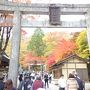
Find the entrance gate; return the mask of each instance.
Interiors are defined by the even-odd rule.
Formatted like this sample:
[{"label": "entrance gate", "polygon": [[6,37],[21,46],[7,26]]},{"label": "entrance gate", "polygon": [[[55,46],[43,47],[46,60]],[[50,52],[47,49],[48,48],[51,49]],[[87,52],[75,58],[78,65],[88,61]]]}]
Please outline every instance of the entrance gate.
[{"label": "entrance gate", "polygon": [[[21,25],[21,15],[30,14],[34,14],[38,15],[36,14],[43,15],[51,15],[51,13],[52,13],[53,17],[50,18],[54,19],[52,18],[55,17],[57,18],[56,14],[53,12],[51,12],[50,11],[50,7],[53,5],[47,4],[34,4],[16,3],[10,2],[7,0],[0,0],[0,13],[5,14],[13,14],[13,25],[12,32],[13,30],[12,35],[12,41],[10,61],[9,70],[9,79],[10,77],[13,81],[15,87],[16,85],[18,70],[19,57],[20,47],[21,31],[21,27],[28,27],[26,26]],[[89,51],[90,49],[90,5],[88,4],[56,4],[54,5],[53,6],[55,10],[55,7],[58,7],[60,11],[56,13],[60,13],[58,15],[85,15],[86,17],[85,21],[73,22],[66,22],[68,21],[64,22],[60,21],[60,23],[58,25],[54,23],[53,25],[48,24],[49,25],[45,25],[37,26],[39,25],[27,26],[31,28],[31,27],[35,27],[52,28],[56,28],[54,27],[59,28],[87,28],[87,36],[89,47]],[[2,25],[4,26],[8,26],[8,24],[4,24],[6,25]],[[49,22],[52,24],[51,21]],[[1,23],[0,25],[1,27]]]}]

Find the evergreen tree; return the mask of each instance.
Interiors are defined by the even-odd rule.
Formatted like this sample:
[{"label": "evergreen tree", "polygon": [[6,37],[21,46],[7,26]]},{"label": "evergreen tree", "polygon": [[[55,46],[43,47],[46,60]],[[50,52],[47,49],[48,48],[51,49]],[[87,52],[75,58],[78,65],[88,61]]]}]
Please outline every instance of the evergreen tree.
[{"label": "evergreen tree", "polygon": [[45,44],[43,40],[44,34],[44,32],[39,28],[37,28],[34,32],[34,34],[32,36],[27,48],[29,48],[27,49],[34,53],[34,55],[38,56],[42,57],[40,56],[44,56],[44,53],[46,45]]}]

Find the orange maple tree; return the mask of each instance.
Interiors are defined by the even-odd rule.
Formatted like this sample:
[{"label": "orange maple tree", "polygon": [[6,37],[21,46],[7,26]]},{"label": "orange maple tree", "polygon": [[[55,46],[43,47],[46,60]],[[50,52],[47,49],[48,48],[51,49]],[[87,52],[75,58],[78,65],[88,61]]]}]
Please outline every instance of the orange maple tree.
[{"label": "orange maple tree", "polygon": [[55,64],[55,56],[56,55],[52,54],[48,56],[47,61],[48,66],[50,66],[54,64]]},{"label": "orange maple tree", "polygon": [[63,58],[64,56],[69,54],[73,52],[75,48],[75,43],[72,41],[63,39],[61,40],[60,40],[54,50],[54,53],[56,57],[56,61],[58,61],[58,60]]},{"label": "orange maple tree", "polygon": [[34,61],[38,61],[37,62],[39,61],[39,63],[42,63],[46,61],[48,59],[45,57],[39,57],[35,56],[30,52],[26,54],[24,58],[24,63],[34,63]]},{"label": "orange maple tree", "polygon": [[63,59],[61,58],[63,58],[67,55],[68,55],[74,51],[75,47],[75,43],[73,41],[62,39],[63,40],[59,40],[58,44],[56,46],[53,51],[51,55],[48,56],[48,66],[50,66],[54,64],[56,63],[54,62],[58,62],[58,61]]}]

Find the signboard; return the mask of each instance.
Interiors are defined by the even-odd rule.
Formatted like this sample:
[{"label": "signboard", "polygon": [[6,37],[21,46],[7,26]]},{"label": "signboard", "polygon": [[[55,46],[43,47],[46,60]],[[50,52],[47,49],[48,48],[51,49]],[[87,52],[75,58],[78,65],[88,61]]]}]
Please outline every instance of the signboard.
[{"label": "signboard", "polygon": [[52,25],[59,25],[60,23],[60,7],[53,4],[52,3],[49,7],[49,23]]}]

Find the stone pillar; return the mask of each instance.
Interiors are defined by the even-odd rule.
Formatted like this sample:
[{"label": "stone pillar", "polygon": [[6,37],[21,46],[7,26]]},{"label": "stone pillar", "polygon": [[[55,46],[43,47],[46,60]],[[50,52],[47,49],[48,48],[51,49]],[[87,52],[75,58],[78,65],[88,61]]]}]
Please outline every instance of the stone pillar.
[{"label": "stone pillar", "polygon": [[89,53],[90,51],[90,10],[89,10],[86,15],[86,19],[87,31],[87,36],[89,48]]},{"label": "stone pillar", "polygon": [[21,33],[21,12],[19,11],[15,11],[14,14],[13,24],[14,24],[12,31],[12,35],[11,48],[11,54],[10,58],[9,69],[8,78],[13,80],[13,83],[16,88],[17,82],[17,77],[19,69],[19,59],[20,47]]},{"label": "stone pillar", "polygon": [[9,0],[0,0],[0,4],[5,3]]}]

